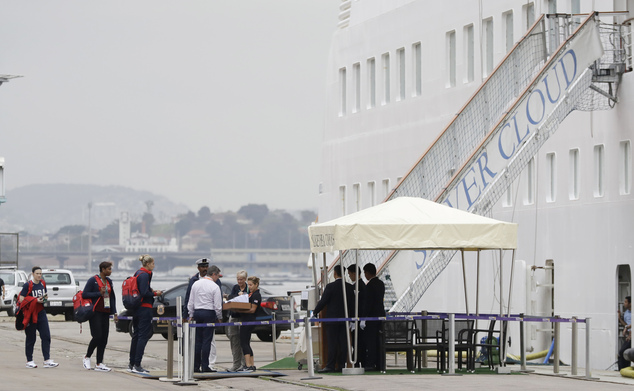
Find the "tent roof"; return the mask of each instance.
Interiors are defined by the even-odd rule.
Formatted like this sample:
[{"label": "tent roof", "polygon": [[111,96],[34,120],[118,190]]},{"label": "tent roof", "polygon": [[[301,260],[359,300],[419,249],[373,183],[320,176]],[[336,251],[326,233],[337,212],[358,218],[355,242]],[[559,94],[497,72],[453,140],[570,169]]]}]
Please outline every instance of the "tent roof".
[{"label": "tent roof", "polygon": [[359,249],[464,249],[470,250],[483,249],[514,249],[517,245],[517,224],[498,221],[453,208],[421,198],[400,197],[378,205],[326,222],[313,225],[308,228],[312,252],[329,252],[338,250]]}]

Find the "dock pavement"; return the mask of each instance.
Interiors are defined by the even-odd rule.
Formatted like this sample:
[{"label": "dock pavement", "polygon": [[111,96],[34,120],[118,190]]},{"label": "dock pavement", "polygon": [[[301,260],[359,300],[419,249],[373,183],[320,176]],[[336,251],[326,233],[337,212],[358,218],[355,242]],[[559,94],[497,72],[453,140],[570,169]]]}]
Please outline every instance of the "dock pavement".
[{"label": "dock pavement", "polygon": [[[104,363],[114,369],[110,373],[85,370],[82,366],[82,359],[90,338],[90,331],[87,324],[80,325],[74,322],[64,322],[62,316],[49,316],[52,339],[51,357],[60,364],[58,368],[43,368],[39,336],[35,346],[34,359],[39,366],[35,369],[25,368],[24,343],[25,337],[24,332],[15,330],[12,318],[3,313],[0,317],[0,391],[10,391],[19,389],[112,391],[123,390],[178,390],[181,385],[143,377],[126,372],[130,339],[127,333],[117,333],[111,323],[109,343],[105,354]],[[438,374],[364,375],[319,375],[309,380],[305,364],[301,371],[296,368],[276,370],[281,376],[273,376],[262,370],[255,375],[197,381],[194,385],[185,387],[190,390],[310,390],[462,390],[555,389],[559,391],[574,390],[611,390],[634,389],[634,379],[622,378],[617,371],[592,370],[593,381],[568,375],[570,367],[560,366],[561,375],[552,375],[553,366],[528,366],[534,372],[527,374],[501,375],[473,375],[447,376]],[[142,365],[153,373],[165,373],[167,366],[167,341],[160,335],[154,335],[148,344]],[[273,353],[272,343],[261,342],[254,336],[252,344],[256,364],[259,368],[275,361]],[[216,366],[221,371],[231,366],[229,341],[225,335],[217,335],[218,360]],[[277,360],[291,355],[290,332],[284,332],[276,345]],[[393,357],[388,360],[388,370],[405,366],[405,359],[395,361]],[[584,368],[579,368],[579,374],[584,375]],[[175,358],[174,369],[176,374],[177,362]],[[173,344],[177,352],[177,341]]]}]

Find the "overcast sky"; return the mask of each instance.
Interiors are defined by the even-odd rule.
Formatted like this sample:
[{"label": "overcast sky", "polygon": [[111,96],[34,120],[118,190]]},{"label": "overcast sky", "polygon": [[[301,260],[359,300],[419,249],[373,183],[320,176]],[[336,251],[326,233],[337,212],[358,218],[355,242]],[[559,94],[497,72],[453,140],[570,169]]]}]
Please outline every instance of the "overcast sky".
[{"label": "overcast sky", "polygon": [[161,194],[196,211],[203,205],[215,210],[234,210],[247,203],[265,203],[271,208],[298,209],[317,207],[320,155],[324,119],[326,67],[331,36],[336,28],[339,0],[213,0],[135,1],[0,0],[0,74],[24,75],[0,86],[0,156],[5,157],[5,181],[7,190],[30,184],[57,183],[120,185]]}]

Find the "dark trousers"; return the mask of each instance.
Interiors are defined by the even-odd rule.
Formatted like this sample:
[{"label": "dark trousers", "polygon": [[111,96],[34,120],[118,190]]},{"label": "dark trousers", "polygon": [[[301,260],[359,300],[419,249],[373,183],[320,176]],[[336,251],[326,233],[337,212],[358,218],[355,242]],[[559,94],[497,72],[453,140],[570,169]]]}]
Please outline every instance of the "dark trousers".
[{"label": "dark trousers", "polygon": [[381,325],[381,321],[368,321],[364,330],[365,340],[366,356],[364,364],[366,368],[372,368],[381,369],[382,365],[381,366],[382,361],[379,355],[381,342],[380,337]]},{"label": "dark trousers", "polygon": [[[209,358],[211,347],[211,343],[213,338],[215,327],[196,327],[194,362],[194,372],[200,372],[209,369]],[[215,310],[197,309],[194,312],[193,317],[197,324],[210,323],[215,322],[217,318]]]},{"label": "dark trousers", "polygon": [[103,363],[103,358],[109,335],[109,313],[95,311],[93,315],[89,320],[90,329],[92,338],[88,346],[86,357],[91,357],[96,347],[97,350],[97,364]]},{"label": "dark trousers", "polygon": [[33,353],[36,340],[36,330],[40,335],[41,345],[43,356],[45,361],[50,359],[50,349],[51,339],[48,321],[45,310],[41,310],[38,314],[37,323],[33,324],[34,323],[29,324],[25,329],[26,338],[25,347],[25,352],[27,361],[33,361]]},{"label": "dark trousers", "polygon": [[347,338],[346,336],[347,330],[344,322],[332,322],[325,324],[328,342],[328,358],[326,363],[326,367],[332,369],[342,369],[346,367],[347,357]]},{"label": "dark trousers", "polygon": [[133,316],[133,328],[134,332],[131,341],[129,359],[129,363],[132,365],[140,366],[144,353],[145,348],[150,337],[152,317],[152,308],[140,307],[135,312]]},{"label": "dark trousers", "polygon": [[253,352],[250,346],[251,336],[252,332],[255,327],[254,324],[250,326],[240,326],[240,332],[239,330],[240,340],[240,344],[242,349],[243,355],[249,355],[253,356]]},{"label": "dark trousers", "polygon": [[631,340],[626,340],[621,346],[618,356],[618,366],[619,370],[630,366],[631,364],[630,360],[625,359],[623,355],[624,351],[630,348],[631,346]]}]

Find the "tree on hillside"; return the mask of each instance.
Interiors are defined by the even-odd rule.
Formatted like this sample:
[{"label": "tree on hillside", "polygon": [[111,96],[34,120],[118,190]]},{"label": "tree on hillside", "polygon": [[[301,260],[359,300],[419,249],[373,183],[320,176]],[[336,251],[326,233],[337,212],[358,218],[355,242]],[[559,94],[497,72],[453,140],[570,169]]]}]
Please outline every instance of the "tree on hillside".
[{"label": "tree on hillside", "polygon": [[99,242],[104,243],[118,243],[119,237],[119,220],[114,220],[114,221],[99,231],[98,234]]},{"label": "tree on hillside", "polygon": [[198,221],[203,222],[207,222],[211,219],[212,215],[211,211],[210,211],[209,207],[205,206],[202,206],[198,212]]},{"label": "tree on hillside", "polygon": [[250,204],[241,207],[238,212],[241,215],[253,221],[253,223],[257,225],[261,224],[265,217],[268,215],[269,211],[267,206],[263,204],[259,205],[260,204]]}]

